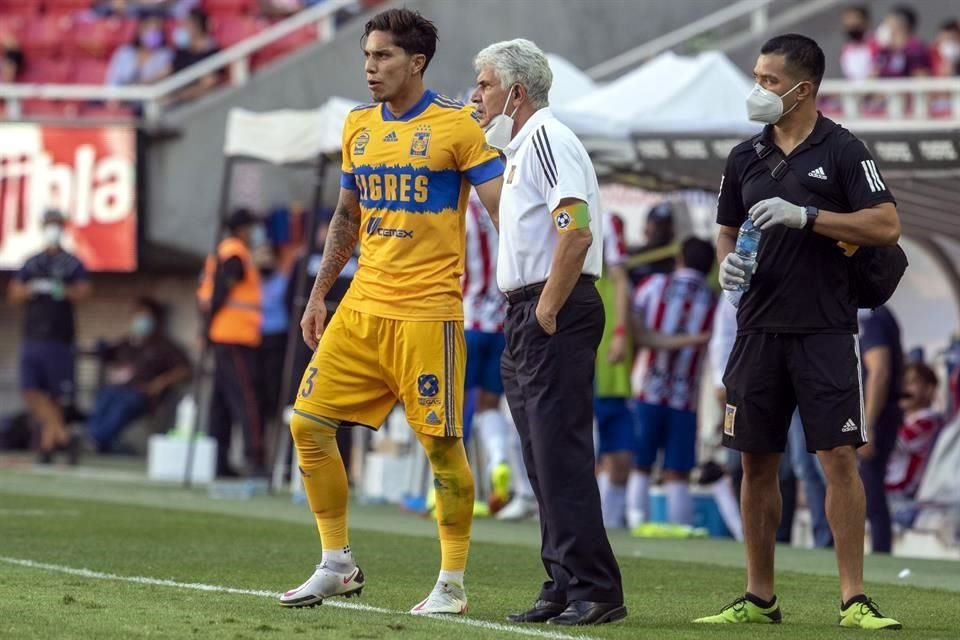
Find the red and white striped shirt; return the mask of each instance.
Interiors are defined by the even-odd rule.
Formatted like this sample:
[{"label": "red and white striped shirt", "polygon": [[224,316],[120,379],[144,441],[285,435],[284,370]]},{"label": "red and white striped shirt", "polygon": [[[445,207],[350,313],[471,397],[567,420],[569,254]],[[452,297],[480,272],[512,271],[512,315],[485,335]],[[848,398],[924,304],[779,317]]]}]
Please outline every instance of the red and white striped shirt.
[{"label": "red and white striped shirt", "polygon": [[[642,315],[645,325],[649,330],[668,335],[701,334],[707,332],[712,325],[716,304],[716,297],[701,273],[691,269],[679,269],[671,274],[655,274],[646,279],[637,289],[634,299],[634,312]],[[637,399],[644,403],[668,406],[676,410],[696,411],[700,375],[707,348],[703,345],[676,350],[644,348],[638,355],[634,364],[633,379],[638,391]]]},{"label": "red and white striped shirt", "polygon": [[623,265],[626,261],[627,257],[627,248],[625,239],[624,224],[622,218],[615,214],[609,212],[605,212],[603,226],[604,241],[603,254],[603,261],[605,266],[612,267]]},{"label": "red and white striped shirt", "polygon": [[464,308],[464,329],[492,333],[502,332],[507,303],[505,297],[498,286],[496,277],[498,250],[498,238],[497,231],[475,192],[471,191],[466,212],[466,245],[464,274],[462,278],[462,285]]},{"label": "red and white striped shirt", "polygon": [[914,495],[919,487],[925,465],[930,453],[935,436],[943,424],[942,416],[930,409],[924,409],[905,417],[905,422],[898,431],[896,444],[888,463],[885,479],[886,491],[903,493],[909,496]]}]

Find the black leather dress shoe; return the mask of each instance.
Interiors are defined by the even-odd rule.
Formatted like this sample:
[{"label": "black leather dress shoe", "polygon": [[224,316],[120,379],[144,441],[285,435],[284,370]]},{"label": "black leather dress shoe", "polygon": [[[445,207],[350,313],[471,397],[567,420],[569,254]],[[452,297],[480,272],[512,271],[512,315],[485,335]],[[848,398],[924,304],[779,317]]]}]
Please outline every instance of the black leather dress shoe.
[{"label": "black leather dress shoe", "polygon": [[565,604],[542,600],[537,600],[532,608],[527,611],[508,615],[506,619],[512,622],[527,623],[543,623],[564,612],[566,608]]},{"label": "black leather dress shoe", "polygon": [[572,601],[561,614],[548,620],[548,624],[565,625],[590,625],[608,623],[623,619],[627,616],[627,609],[623,604],[582,601]]}]

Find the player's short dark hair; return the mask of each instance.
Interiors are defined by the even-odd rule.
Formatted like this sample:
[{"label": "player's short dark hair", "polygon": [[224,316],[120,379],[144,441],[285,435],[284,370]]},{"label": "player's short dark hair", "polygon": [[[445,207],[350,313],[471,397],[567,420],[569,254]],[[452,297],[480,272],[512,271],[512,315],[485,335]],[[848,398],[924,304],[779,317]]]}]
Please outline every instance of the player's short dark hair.
[{"label": "player's short dark hair", "polygon": [[714,246],[709,242],[696,237],[688,237],[681,245],[681,253],[684,265],[688,268],[707,274],[712,270],[715,260]]},{"label": "player's short dark hair", "polygon": [[435,53],[438,39],[438,32],[434,23],[416,11],[404,8],[386,10],[376,15],[366,23],[363,38],[367,38],[372,31],[383,31],[391,34],[395,45],[401,48],[408,54],[422,54],[426,57],[422,73],[426,70]]},{"label": "player's short dark hair", "polygon": [[939,30],[942,31],[960,32],[960,21],[954,18],[950,18],[941,23]]},{"label": "player's short dark hair", "polygon": [[926,364],[921,362],[914,362],[906,365],[904,369],[904,378],[908,372],[912,372],[919,377],[921,381],[925,384],[937,387],[939,383],[939,378],[933,369]]},{"label": "player's short dark hair", "polygon": [[864,4],[851,4],[844,7],[843,12],[851,12],[859,14],[860,17],[865,20],[869,20],[871,16],[870,11],[868,6]]},{"label": "player's short dark hair", "polygon": [[890,11],[890,13],[903,19],[911,33],[915,31],[918,22],[917,13],[911,6],[905,5],[896,5]]},{"label": "player's short dark hair", "polygon": [[808,80],[813,83],[815,88],[819,88],[825,72],[825,58],[823,50],[812,38],[798,34],[785,34],[769,39],[761,48],[761,54],[766,55],[776,54],[784,56],[788,71],[794,75]]}]

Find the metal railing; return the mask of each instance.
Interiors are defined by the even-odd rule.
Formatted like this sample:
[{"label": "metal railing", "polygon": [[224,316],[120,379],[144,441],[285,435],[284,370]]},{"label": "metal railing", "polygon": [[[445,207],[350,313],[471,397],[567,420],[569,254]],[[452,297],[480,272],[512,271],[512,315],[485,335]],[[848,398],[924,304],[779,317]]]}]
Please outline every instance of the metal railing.
[{"label": "metal railing", "polygon": [[855,82],[848,80],[833,79],[823,81],[818,95],[825,109],[833,108],[838,110],[838,115],[844,122],[857,121],[859,129],[874,122],[876,126],[889,128],[894,121],[899,129],[937,128],[960,126],[960,77],[946,78],[914,78],[874,79]]},{"label": "metal railing", "polygon": [[781,29],[840,3],[842,0],[809,0],[776,13],[771,12],[771,6],[779,0],[740,0],[664,35],[658,37],[586,70],[587,75],[596,80],[603,80],[623,72],[661,53],[740,20],[749,19],[749,23],[743,31],[711,43],[710,50],[728,51],[753,38],[760,37],[770,31]]},{"label": "metal railing", "polygon": [[329,0],[320,5],[304,10],[155,84],[150,85],[122,86],[60,84],[0,84],[0,99],[5,101],[8,120],[22,118],[22,101],[26,99],[110,101],[132,102],[141,105],[144,121],[149,124],[157,122],[166,103],[179,91],[206,76],[227,70],[229,86],[243,85],[249,80],[251,59],[255,53],[304,28],[315,26],[317,30],[317,42],[327,42],[334,36],[336,29],[334,17],[339,10],[357,5],[357,0]]}]

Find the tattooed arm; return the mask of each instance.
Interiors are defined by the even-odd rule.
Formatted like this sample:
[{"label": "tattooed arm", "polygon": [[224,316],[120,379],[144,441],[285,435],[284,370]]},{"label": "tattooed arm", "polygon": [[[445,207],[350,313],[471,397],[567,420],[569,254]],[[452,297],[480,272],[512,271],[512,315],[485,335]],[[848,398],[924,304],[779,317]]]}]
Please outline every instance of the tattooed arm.
[{"label": "tattooed arm", "polygon": [[312,350],[316,349],[324,329],[326,317],[325,297],[351,256],[358,241],[361,213],[357,191],[341,187],[339,200],[330,224],[319,270],[301,321],[301,325],[304,341]]}]

